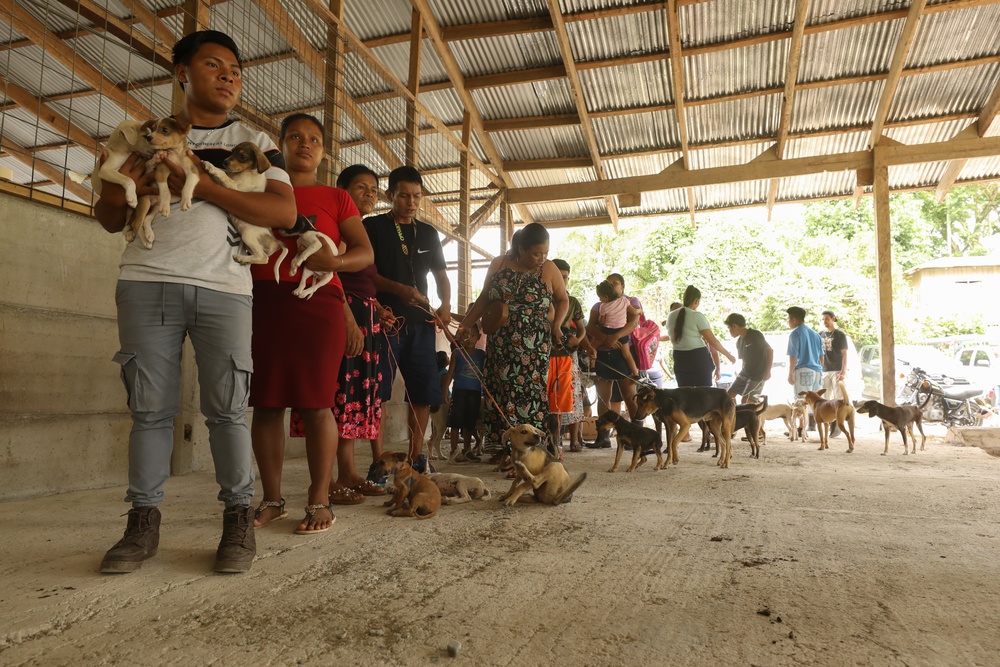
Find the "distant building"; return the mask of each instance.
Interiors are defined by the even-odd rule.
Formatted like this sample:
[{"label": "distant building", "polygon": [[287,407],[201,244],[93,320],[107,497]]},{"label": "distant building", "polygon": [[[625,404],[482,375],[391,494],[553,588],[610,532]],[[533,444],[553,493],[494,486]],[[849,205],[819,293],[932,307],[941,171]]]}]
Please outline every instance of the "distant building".
[{"label": "distant building", "polygon": [[904,275],[912,288],[916,305],[919,311],[935,317],[964,316],[980,318],[987,327],[1000,327],[1000,310],[992,306],[1000,289],[1000,255],[989,256],[945,257],[932,260],[906,271]]}]

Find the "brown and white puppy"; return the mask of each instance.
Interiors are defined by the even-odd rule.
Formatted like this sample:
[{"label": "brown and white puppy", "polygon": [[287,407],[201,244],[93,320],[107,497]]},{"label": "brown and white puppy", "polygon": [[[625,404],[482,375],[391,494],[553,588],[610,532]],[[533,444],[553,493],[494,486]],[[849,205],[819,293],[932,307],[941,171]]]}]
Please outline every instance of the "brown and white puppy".
[{"label": "brown and white puppy", "polygon": [[[782,420],[789,435],[789,439],[793,442],[798,439],[798,427],[806,424],[805,402],[801,399],[797,399],[794,403],[783,403],[767,406],[760,418],[761,426],[759,433],[759,437],[762,443],[766,445],[766,433],[763,426],[766,421],[777,419]],[[806,430],[802,429],[802,438],[806,440]]]},{"label": "brown and white puppy", "polygon": [[[846,434],[848,442],[848,453],[853,452],[855,441],[854,435],[855,419],[855,409],[849,398],[846,388],[841,380],[838,384],[842,398],[826,400],[822,398],[825,388],[818,392],[804,391],[798,394],[803,397],[812,409],[820,438],[820,450],[828,449],[830,423],[835,421],[841,430]],[[845,428],[845,422],[849,425],[849,429]]]},{"label": "brown and white puppy", "polygon": [[[237,145],[223,162],[224,170],[209,163],[203,163],[206,172],[220,184],[227,188],[242,192],[265,192],[267,182],[265,174],[272,165],[258,146],[251,142],[244,142]],[[288,247],[279,241],[270,228],[254,225],[233,216],[232,221],[240,234],[242,242],[250,254],[236,254],[233,261],[243,264],[265,264],[275,251],[281,251],[274,268],[275,280],[280,282],[279,267],[288,253]]]},{"label": "brown and white puppy", "polygon": [[[510,447],[512,463],[517,474],[509,491],[498,499],[507,506],[512,506],[520,500],[555,505],[570,501],[574,492],[587,478],[586,472],[572,480],[563,465],[544,446],[545,432],[533,426],[522,424],[508,429],[503,436],[503,442]],[[528,490],[533,490],[533,495],[524,496]]]},{"label": "brown and white puppy", "polygon": [[724,389],[708,387],[692,387],[676,389],[662,389],[641,385],[637,388],[636,397],[637,413],[633,416],[641,420],[655,413],[664,423],[677,425],[677,431],[672,433],[667,454],[667,462],[676,465],[678,461],[678,444],[688,433],[692,424],[701,421],[705,421],[720,447],[717,464],[727,469],[731,458],[731,436],[735,419],[735,403]]},{"label": "brown and white puppy", "polygon": [[922,428],[922,412],[917,406],[909,405],[891,407],[874,400],[869,400],[856,410],[860,414],[867,414],[872,418],[879,418],[882,422],[885,439],[885,446],[882,456],[888,455],[890,434],[891,430],[898,430],[902,438],[905,456],[907,452],[907,431],[912,442],[912,453],[916,453],[916,442],[913,428],[915,424],[921,435],[921,450],[924,450],[926,438]]},{"label": "brown and white puppy", "polygon": [[136,184],[133,180],[119,171],[132,153],[137,153],[148,159],[155,153],[142,130],[142,122],[126,119],[113,130],[105,146],[108,156],[102,166],[99,162],[91,176],[92,190],[99,196],[102,190],[102,183],[106,181],[120,185],[124,189],[128,206],[134,209],[138,202]]},{"label": "brown and white puppy", "polygon": [[155,153],[147,162],[145,172],[154,174],[159,193],[156,197],[146,195],[139,197],[130,228],[125,229],[125,240],[131,243],[137,236],[146,249],[151,249],[155,238],[150,224],[157,213],[169,219],[172,199],[167,182],[172,171],[163,161],[167,159],[182,168],[186,175],[179,199],[181,211],[187,211],[192,207],[193,193],[199,179],[199,170],[187,154],[187,135],[191,126],[187,121],[174,117],[165,117],[144,122],[140,130]]},{"label": "brown and white puppy", "polygon": [[385,452],[379,457],[374,474],[379,476],[394,474],[393,484],[395,489],[394,496],[383,504],[390,509],[386,512],[392,516],[425,519],[433,518],[437,514],[442,503],[441,492],[436,484],[413,469],[407,458],[407,454],[402,452]]},{"label": "brown and white puppy", "polygon": [[432,473],[425,476],[436,484],[442,495],[442,504],[449,505],[466,503],[474,499],[486,500],[492,497],[491,493],[485,486],[482,480],[478,478],[452,473]]},{"label": "brown and white puppy", "polygon": [[314,219],[299,214],[295,226],[290,230],[282,230],[282,236],[296,236],[297,252],[290,265],[289,274],[293,276],[297,274],[301,265],[302,275],[298,286],[292,293],[300,298],[309,299],[317,291],[331,281],[336,272],[330,272],[314,271],[302,265],[306,260],[321,249],[324,243],[330,248],[334,256],[340,255],[340,249],[329,236],[317,230],[314,224]]}]

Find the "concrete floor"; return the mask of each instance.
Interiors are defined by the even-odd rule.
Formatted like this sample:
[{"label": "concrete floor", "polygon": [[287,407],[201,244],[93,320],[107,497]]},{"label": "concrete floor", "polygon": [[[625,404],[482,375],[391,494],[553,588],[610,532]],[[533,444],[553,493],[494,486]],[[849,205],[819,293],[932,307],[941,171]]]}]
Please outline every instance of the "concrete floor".
[{"label": "concrete floor", "polygon": [[[678,468],[609,474],[613,449],[565,455],[570,472],[587,471],[590,477],[571,503],[557,508],[530,506],[504,508],[494,500],[446,508],[430,522],[389,518],[376,500],[337,509],[338,520],[329,534],[306,537],[292,535],[307,478],[304,459],[289,460],[285,480],[291,518],[258,531],[259,557],[249,574],[222,576],[210,573],[221,520],[211,473],[174,478],[169,483],[159,555],[132,576],[100,576],[98,561],[124,528],[121,487],[0,504],[0,665],[260,665],[329,664],[606,665],[996,665],[1000,649],[995,571],[1000,553],[1000,461],[977,448],[952,446],[932,437],[926,451],[904,457],[896,439],[882,458],[882,435],[867,430],[850,456],[841,437],[826,452],[773,435],[758,461],[749,459],[745,443],[737,444],[731,469],[719,471],[711,458],[684,444]],[[508,486],[486,464],[449,467],[484,479],[495,494]],[[451,641],[463,642],[459,658],[447,657]]]}]

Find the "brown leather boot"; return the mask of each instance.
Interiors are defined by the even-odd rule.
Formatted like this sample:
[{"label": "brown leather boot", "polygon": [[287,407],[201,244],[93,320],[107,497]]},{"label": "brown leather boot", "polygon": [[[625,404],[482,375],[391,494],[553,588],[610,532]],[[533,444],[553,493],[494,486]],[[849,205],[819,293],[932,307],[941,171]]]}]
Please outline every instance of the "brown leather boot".
[{"label": "brown leather boot", "polygon": [[253,509],[248,505],[240,505],[226,508],[223,517],[223,532],[217,552],[215,567],[215,571],[221,573],[241,573],[250,570],[256,553],[255,533],[253,526]]},{"label": "brown leather boot", "polygon": [[139,507],[129,510],[127,526],[124,535],[105,555],[100,567],[101,573],[130,573],[140,569],[144,561],[157,554],[161,514],[157,507]]}]

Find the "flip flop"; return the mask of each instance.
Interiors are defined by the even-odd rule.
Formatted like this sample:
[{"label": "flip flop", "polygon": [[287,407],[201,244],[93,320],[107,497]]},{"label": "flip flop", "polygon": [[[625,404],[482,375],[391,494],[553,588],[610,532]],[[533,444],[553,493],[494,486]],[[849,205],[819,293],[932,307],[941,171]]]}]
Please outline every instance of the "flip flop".
[{"label": "flip flop", "polygon": [[328,532],[332,526],[336,521],[336,515],[333,513],[331,505],[308,505],[305,509],[306,516],[305,523],[309,524],[312,520],[315,513],[318,509],[327,509],[331,514],[332,518],[330,526],[324,528],[309,530],[304,530],[297,528],[293,531],[297,535],[310,535]]},{"label": "flip flop", "polygon": [[365,496],[377,496],[386,495],[385,489],[371,481],[366,479],[362,482],[349,488],[350,489]]},{"label": "flip flop", "polygon": [[350,488],[343,487],[334,491],[329,494],[329,501],[331,505],[356,505],[364,502],[365,496]]}]

